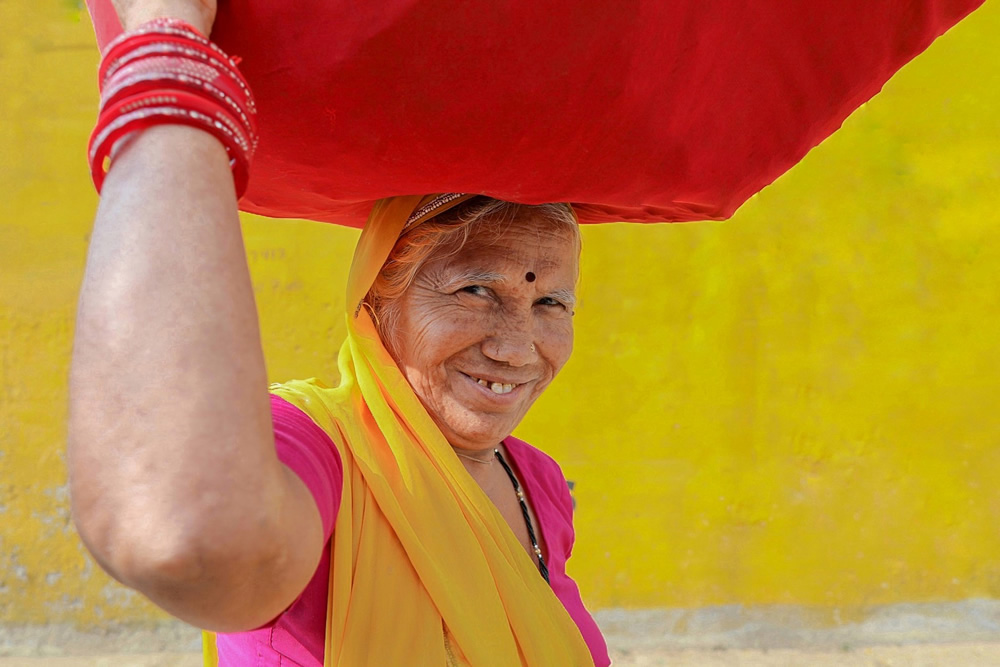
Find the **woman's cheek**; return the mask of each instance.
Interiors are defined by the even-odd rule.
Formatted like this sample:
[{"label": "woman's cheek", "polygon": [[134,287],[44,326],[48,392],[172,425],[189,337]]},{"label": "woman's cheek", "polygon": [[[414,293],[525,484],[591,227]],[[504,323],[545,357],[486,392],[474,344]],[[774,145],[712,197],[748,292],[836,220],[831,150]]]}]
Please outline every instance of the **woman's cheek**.
[{"label": "woman's cheek", "polygon": [[572,352],[574,340],[574,333],[572,320],[567,320],[555,322],[548,332],[549,343],[556,372],[567,362]]},{"label": "woman's cheek", "polygon": [[447,346],[455,340],[457,336],[468,330],[467,319],[462,312],[458,312],[453,308],[438,306],[425,309],[422,313],[413,339],[418,349],[429,350],[438,350]]},{"label": "woman's cheek", "polygon": [[439,324],[442,328],[444,334],[456,347],[456,352],[483,339],[487,334],[489,317],[479,312],[463,309],[457,312],[448,313],[448,316],[439,320]]}]

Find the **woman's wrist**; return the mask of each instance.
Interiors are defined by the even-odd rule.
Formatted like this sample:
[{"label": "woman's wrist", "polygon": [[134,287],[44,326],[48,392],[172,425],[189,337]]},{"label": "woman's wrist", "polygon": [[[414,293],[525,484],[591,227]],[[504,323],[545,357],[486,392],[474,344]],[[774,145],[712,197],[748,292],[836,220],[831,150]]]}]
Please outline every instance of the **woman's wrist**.
[{"label": "woman's wrist", "polygon": [[[223,144],[213,135],[198,128],[182,125],[161,125],[130,134],[118,141],[113,149],[113,159],[127,165],[127,170],[131,171],[148,165],[150,171],[162,174],[163,170],[176,168],[189,172],[192,168],[199,172],[218,169],[227,176],[230,172],[229,162]],[[126,159],[129,153],[134,152],[144,153],[144,159],[137,164]],[[110,172],[107,179],[111,179],[114,172]]]}]

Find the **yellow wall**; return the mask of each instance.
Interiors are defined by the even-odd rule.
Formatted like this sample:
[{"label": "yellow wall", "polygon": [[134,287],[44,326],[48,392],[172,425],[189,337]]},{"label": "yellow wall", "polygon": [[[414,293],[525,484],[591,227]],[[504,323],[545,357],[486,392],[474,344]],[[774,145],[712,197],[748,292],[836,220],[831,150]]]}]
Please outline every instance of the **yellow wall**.
[{"label": "yellow wall", "polygon": [[[988,4],[892,81],[886,91],[788,175],[745,206],[731,223],[675,226],[607,226],[586,229],[578,344],[573,362],[525,423],[519,434],[553,452],[577,484],[579,546],[572,567],[591,606],[685,606],[784,603],[850,608],[870,603],[1000,597],[1000,362],[996,351],[1000,328],[1000,71],[1000,3]],[[0,194],[0,622],[76,621],[85,624],[152,617],[152,608],[103,576],[83,554],[68,518],[63,458],[67,368],[75,298],[96,199],[85,168],[84,145],[94,116],[96,52],[89,23],[74,2],[0,1]],[[356,232],[318,224],[246,218],[245,227],[272,378],[322,374],[334,363],[346,266]]]}]

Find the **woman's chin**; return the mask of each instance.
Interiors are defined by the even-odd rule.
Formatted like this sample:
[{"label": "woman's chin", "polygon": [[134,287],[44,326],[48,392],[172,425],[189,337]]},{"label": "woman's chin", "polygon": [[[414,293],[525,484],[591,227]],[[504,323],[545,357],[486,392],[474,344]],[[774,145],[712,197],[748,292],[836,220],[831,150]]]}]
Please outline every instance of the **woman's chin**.
[{"label": "woman's chin", "polygon": [[496,447],[500,443],[510,434],[510,431],[495,431],[487,433],[482,432],[466,433],[452,433],[447,439],[452,446],[464,449],[477,451]]},{"label": "woman's chin", "polygon": [[480,418],[475,419],[455,420],[444,422],[436,420],[449,443],[454,446],[472,450],[480,450],[495,447],[514,430],[519,420],[508,419]]}]

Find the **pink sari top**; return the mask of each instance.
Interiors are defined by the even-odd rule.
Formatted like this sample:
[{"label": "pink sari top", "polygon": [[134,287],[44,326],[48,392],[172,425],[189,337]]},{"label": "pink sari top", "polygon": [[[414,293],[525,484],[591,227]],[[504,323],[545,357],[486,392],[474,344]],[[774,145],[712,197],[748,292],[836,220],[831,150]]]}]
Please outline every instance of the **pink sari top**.
[{"label": "pink sari top", "polygon": [[[507,437],[504,442],[511,464],[537,517],[543,552],[548,565],[552,589],[578,627],[598,667],[610,665],[606,644],[596,623],[583,604],[577,585],[565,572],[575,539],[572,501],[567,483],[558,464],[545,453],[514,437]],[[226,666],[286,667],[290,665],[321,667],[323,663],[330,557],[330,549],[325,549],[314,575],[300,596],[289,608],[270,623],[256,630],[217,636],[219,665]],[[298,475],[311,491],[321,515],[325,538],[329,542],[341,500],[342,472],[340,454],[330,437],[302,411],[279,397],[272,395],[271,402],[277,453],[280,460]]]}]

